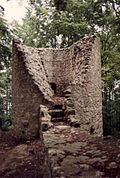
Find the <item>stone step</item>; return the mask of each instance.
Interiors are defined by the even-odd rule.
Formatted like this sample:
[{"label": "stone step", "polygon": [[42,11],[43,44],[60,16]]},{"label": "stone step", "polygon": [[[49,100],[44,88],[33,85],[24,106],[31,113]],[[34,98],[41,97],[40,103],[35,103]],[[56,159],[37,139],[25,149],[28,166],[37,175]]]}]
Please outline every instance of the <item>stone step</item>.
[{"label": "stone step", "polygon": [[64,122],[65,121],[64,117],[56,117],[54,118],[55,117],[51,118],[51,122]]},{"label": "stone step", "polygon": [[75,115],[75,109],[69,108],[65,111],[65,114],[70,115]]},{"label": "stone step", "polygon": [[63,105],[61,104],[55,104],[51,107],[53,107],[53,109],[62,109],[63,107]]},{"label": "stone step", "polygon": [[53,110],[49,110],[49,112],[48,112],[51,116],[51,117],[55,118],[56,117],[64,117],[64,113],[62,109],[55,109]]},{"label": "stone step", "polygon": [[52,108],[55,109],[62,109],[64,104],[64,97],[61,97],[55,96],[51,99],[53,100]]}]

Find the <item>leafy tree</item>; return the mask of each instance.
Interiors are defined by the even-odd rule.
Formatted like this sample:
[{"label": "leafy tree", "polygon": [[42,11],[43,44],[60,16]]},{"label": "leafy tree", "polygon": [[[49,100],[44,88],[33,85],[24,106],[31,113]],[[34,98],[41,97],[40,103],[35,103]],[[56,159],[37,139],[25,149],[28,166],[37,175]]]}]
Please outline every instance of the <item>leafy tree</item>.
[{"label": "leafy tree", "polygon": [[3,17],[4,13],[4,7],[3,9],[1,5],[0,18],[0,128],[1,126],[4,130],[7,125],[6,126],[6,122],[8,123],[8,120],[10,116],[10,83],[10,77],[9,73],[10,69],[9,70],[10,64],[10,58],[11,54],[10,47],[11,37],[9,28],[6,21],[5,21]]}]

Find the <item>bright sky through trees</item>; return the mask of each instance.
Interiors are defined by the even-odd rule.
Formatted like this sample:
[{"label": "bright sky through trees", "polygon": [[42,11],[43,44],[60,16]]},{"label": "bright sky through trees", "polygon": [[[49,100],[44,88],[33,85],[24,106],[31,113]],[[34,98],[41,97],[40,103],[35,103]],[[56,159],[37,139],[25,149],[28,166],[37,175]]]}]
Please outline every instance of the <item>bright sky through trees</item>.
[{"label": "bright sky through trees", "polygon": [[0,0],[0,5],[3,6],[4,10],[5,8],[5,18],[10,22],[14,20],[16,20],[20,22],[20,23],[22,22],[22,18],[24,17],[26,11],[26,7],[28,4],[28,0],[21,0],[23,1],[19,0],[9,0],[11,1],[4,0]]}]

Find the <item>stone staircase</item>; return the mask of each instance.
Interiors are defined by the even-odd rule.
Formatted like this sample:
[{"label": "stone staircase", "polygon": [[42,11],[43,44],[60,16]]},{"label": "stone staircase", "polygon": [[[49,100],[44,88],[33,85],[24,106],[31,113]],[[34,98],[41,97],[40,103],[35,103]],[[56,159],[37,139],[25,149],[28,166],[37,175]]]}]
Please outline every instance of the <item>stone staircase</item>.
[{"label": "stone staircase", "polygon": [[65,122],[66,121],[65,116],[64,102],[65,98],[64,97],[60,97],[54,96],[53,99],[53,104],[51,110],[50,108],[48,112],[51,117],[51,122]]},{"label": "stone staircase", "polygon": [[53,103],[52,108],[48,110],[48,113],[51,117],[51,121],[54,125],[55,122],[58,122],[59,125],[59,122],[63,122],[63,124],[65,124],[76,127],[80,127],[80,125],[79,121],[76,120],[76,115],[75,111],[70,94],[69,95],[68,97],[68,93],[64,95],[66,96],[65,97],[61,97],[55,96],[53,98]]},{"label": "stone staircase", "polygon": [[71,96],[71,94],[70,90],[66,90],[65,94],[64,92],[64,97],[62,97],[54,95],[52,98],[52,103],[49,109],[45,106],[41,106],[43,107],[42,126],[42,130],[45,131],[49,130],[52,127],[54,127],[54,125],[70,125],[72,127],[80,127],[80,121],[75,112],[74,106],[73,99]]}]

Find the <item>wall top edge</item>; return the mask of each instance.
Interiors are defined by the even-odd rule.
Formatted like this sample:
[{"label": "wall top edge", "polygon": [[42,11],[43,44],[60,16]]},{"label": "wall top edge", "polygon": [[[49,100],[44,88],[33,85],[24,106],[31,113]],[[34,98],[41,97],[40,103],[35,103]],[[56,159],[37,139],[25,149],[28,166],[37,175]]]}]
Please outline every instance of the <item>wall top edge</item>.
[{"label": "wall top edge", "polygon": [[64,51],[69,50],[75,46],[78,45],[86,44],[92,41],[93,42],[97,40],[100,44],[100,40],[98,36],[96,35],[87,35],[85,36],[76,42],[74,43],[69,47],[61,48],[37,48],[28,46],[23,43],[21,43],[23,42],[19,40],[21,39],[13,39],[13,47],[15,44],[16,48],[18,45],[18,47],[22,47],[22,49],[27,48],[33,50],[31,49],[38,51],[38,52],[47,51],[45,50],[50,51],[56,52],[60,51]]}]

